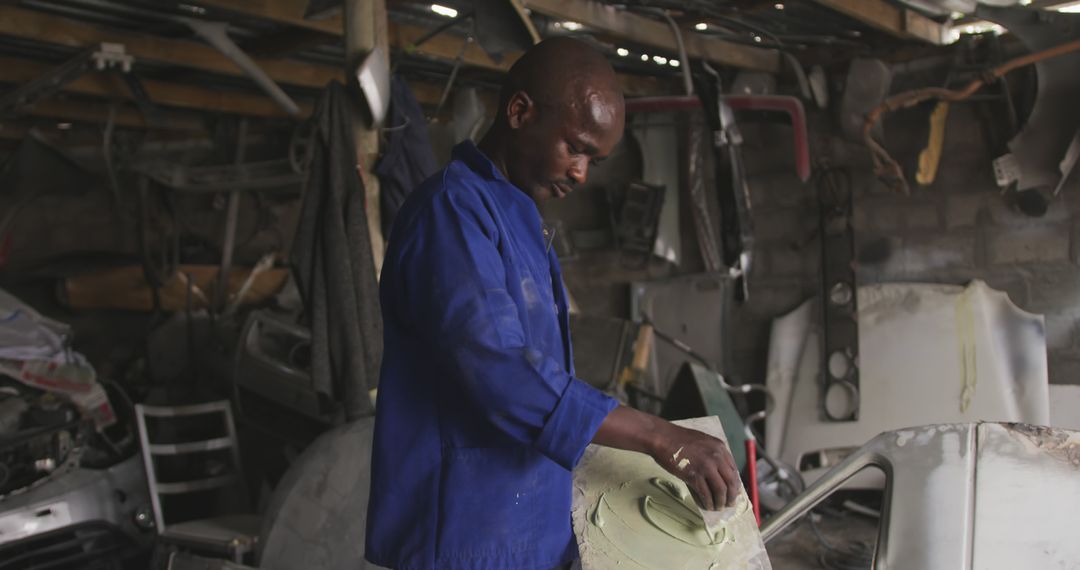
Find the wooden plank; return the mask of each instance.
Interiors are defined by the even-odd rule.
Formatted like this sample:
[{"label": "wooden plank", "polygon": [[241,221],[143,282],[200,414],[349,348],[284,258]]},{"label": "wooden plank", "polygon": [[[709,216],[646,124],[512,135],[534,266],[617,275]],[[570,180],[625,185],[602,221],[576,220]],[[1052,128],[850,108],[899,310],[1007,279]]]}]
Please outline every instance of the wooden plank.
[{"label": "wooden plank", "polygon": [[946,30],[945,26],[913,10],[905,10],[905,30],[907,34],[923,40],[935,45],[941,45],[945,43]]},{"label": "wooden plank", "polygon": [[[267,117],[289,117],[281,107],[267,97],[228,90],[213,90],[192,85],[152,80],[140,80],[150,99],[157,104],[208,111]],[[132,100],[133,96],[123,79],[114,73],[95,73],[91,72],[65,86],[63,90],[84,95]],[[24,83],[52,70],[54,66],[21,59],[0,56],[0,69],[5,70],[0,78],[2,82]],[[304,116],[311,113],[311,105],[306,103],[298,103]]]},{"label": "wooden plank", "polygon": [[21,140],[27,133],[29,129],[29,126],[12,120],[8,120],[0,123],[0,140]]},{"label": "wooden plank", "polygon": [[269,21],[315,30],[339,37],[343,35],[343,22],[340,13],[323,19],[311,20],[303,18],[309,0],[193,0],[190,4],[234,13],[239,15],[256,17]]},{"label": "wooden plank", "polygon": [[258,36],[239,45],[251,57],[286,57],[290,54],[319,47],[335,41],[337,39],[323,33],[306,29],[289,27],[260,36]]},{"label": "wooden plank", "polygon": [[[62,300],[68,307],[79,309],[96,309],[101,308],[142,311],[153,311],[153,293],[141,266],[125,266],[67,278],[63,281]],[[190,275],[193,285],[192,305],[196,308],[205,308],[220,269],[218,266],[198,265],[181,265],[160,290],[160,297],[163,310],[170,311],[183,310],[186,304],[188,285],[185,275]],[[256,275],[251,288],[241,301],[242,305],[261,302],[267,300],[281,289],[288,277],[289,270],[281,268],[273,268]],[[252,270],[240,267],[229,270],[227,285],[230,298],[237,293]]]},{"label": "wooden plank", "polygon": [[[587,0],[522,0],[524,7],[555,17],[577,21],[615,36],[646,45],[664,48],[675,54],[677,48],[672,33],[666,24]],[[246,16],[340,35],[342,27],[340,15],[323,20],[304,20],[303,15],[308,0],[198,0],[197,4]],[[776,72],[780,69],[779,55],[775,51],[736,44],[686,31],[684,35],[690,55],[725,65]],[[409,49],[409,45],[430,30],[426,28],[389,22],[388,29],[390,46],[418,55],[445,60],[455,60],[464,39],[452,35],[442,34],[435,36],[416,49]],[[508,53],[497,63],[475,43],[466,49],[463,62],[468,65],[505,72],[520,53]]]},{"label": "wooden plank", "polygon": [[[342,36],[344,23],[340,14],[321,20],[306,20],[303,16],[308,0],[200,0],[192,3],[205,7],[224,11],[247,17],[253,17],[276,23],[289,25],[325,33],[337,37]],[[431,30],[424,27],[388,22],[387,31],[390,46],[423,56],[449,60],[456,59],[464,39],[448,34],[437,35],[418,48],[410,49],[410,44]],[[469,65],[490,69],[506,70],[519,54],[509,54],[500,62],[495,62],[475,43],[466,49],[463,62]]]},{"label": "wooden plank", "polygon": [[815,0],[817,3],[885,32],[897,33],[903,30],[903,9],[878,0]]},{"label": "wooden plank", "polygon": [[[618,78],[625,96],[630,97],[646,96],[679,95],[683,94],[681,81],[671,78],[663,78],[620,74]],[[409,85],[417,102],[426,107],[436,107],[445,84],[425,81],[410,81]],[[480,89],[479,94],[481,101],[490,112],[498,103],[498,89]]]},{"label": "wooden plank", "polygon": [[[32,116],[95,124],[105,124],[109,115],[109,105],[92,101],[80,100],[67,100],[47,99],[34,104],[25,111]],[[149,125],[138,110],[128,105],[121,105],[116,108],[115,124],[123,127],[136,128],[202,132],[207,129],[201,117],[193,113],[171,112],[162,112],[159,125]]]},{"label": "wooden plank", "polygon": [[[668,25],[659,21],[618,9],[613,6],[590,0],[523,0],[524,7],[551,17],[578,22],[590,28],[636,43],[664,49],[671,53],[677,53],[676,41]],[[703,59],[722,65],[777,73],[780,68],[779,53],[774,50],[741,45],[684,30],[683,39],[689,56]]]},{"label": "wooden plank", "polygon": [[872,27],[898,37],[908,39],[918,39],[941,45],[945,40],[945,26],[911,10],[895,6],[882,0],[813,0],[821,5],[848,16]]},{"label": "wooden plank", "polygon": [[[397,24],[391,23],[388,27],[389,44],[408,53],[438,59],[451,61],[455,60],[461,51],[462,45],[466,42],[465,38],[446,34],[437,35],[427,41],[418,48],[410,48],[411,44],[429,31],[421,27]],[[520,52],[505,53],[500,62],[493,60],[475,41],[466,47],[462,63],[477,67],[499,71],[506,71],[515,60],[520,56]]]},{"label": "wooden plank", "polygon": [[[195,41],[172,39],[133,32],[109,29],[71,19],[14,7],[0,5],[0,35],[76,48],[85,48],[101,42],[121,43],[129,53],[137,58],[238,77],[246,77],[242,70],[214,48]],[[273,58],[253,58],[272,79],[281,83],[321,88],[330,80],[343,78],[342,71],[334,67]]]}]

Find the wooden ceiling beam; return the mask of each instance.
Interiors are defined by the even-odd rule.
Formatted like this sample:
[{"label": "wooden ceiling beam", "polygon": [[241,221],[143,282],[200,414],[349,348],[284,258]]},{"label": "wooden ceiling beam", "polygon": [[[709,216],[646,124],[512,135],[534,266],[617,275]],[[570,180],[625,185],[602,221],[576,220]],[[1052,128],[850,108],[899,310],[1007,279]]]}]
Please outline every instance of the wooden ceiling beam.
[{"label": "wooden ceiling beam", "polygon": [[[666,50],[670,53],[678,53],[677,45],[671,29],[666,23],[592,0],[522,0],[522,4],[528,9],[557,19],[577,22],[587,27],[630,42]],[[742,45],[686,30],[681,31],[688,56],[721,65],[776,73],[781,69],[780,54],[775,50]]]},{"label": "wooden ceiling beam", "polygon": [[[228,90],[217,90],[186,84],[143,79],[139,81],[150,99],[155,104],[213,112],[266,117],[288,117],[287,113],[278,105],[267,97]],[[130,90],[120,76],[114,73],[99,73],[91,72],[65,85],[63,90],[77,94],[114,99],[134,100]],[[0,69],[5,70],[0,78],[1,82],[25,83],[52,70],[53,66],[27,60],[0,56]],[[311,112],[311,104],[298,103],[304,116]]]},{"label": "wooden ceiling beam", "polygon": [[307,8],[308,0],[192,0],[190,4],[221,11],[230,12],[239,15],[258,18],[273,22],[280,23],[322,32],[330,35],[343,36],[343,23],[340,13],[321,19],[305,19],[304,14]]},{"label": "wooden ceiling beam", "polygon": [[[244,73],[215,49],[195,41],[173,39],[105,28],[71,19],[0,4],[0,34],[72,48],[86,48],[101,42],[121,43],[136,58],[226,75],[242,77]],[[159,104],[205,111],[272,117],[284,115],[275,104],[261,95],[214,91],[193,85],[142,79],[150,99]],[[338,36],[341,32],[339,17],[318,21],[309,21],[301,18],[307,0],[202,0],[201,4]],[[270,58],[255,59],[278,82],[319,88],[331,80],[344,78],[337,68]],[[130,99],[130,91],[118,79],[100,75],[88,75],[68,85],[66,91],[98,97]],[[627,96],[677,93],[674,82],[664,79],[619,75]],[[413,53],[442,60],[455,60],[462,47],[463,38],[442,34],[431,39]],[[24,82],[47,71],[51,66],[8,58],[0,58],[0,69],[6,70],[0,81]],[[62,119],[104,121],[108,107],[102,106],[105,112],[89,111],[83,114],[76,106],[69,108],[54,101],[42,101],[34,113]],[[495,61],[474,43],[467,46],[463,60],[467,65],[504,72],[518,54],[509,54],[500,62]],[[390,24],[391,45],[400,47],[410,45],[428,31],[422,27]],[[418,99],[422,104],[434,106],[442,89],[420,86]],[[126,109],[123,114],[124,125],[138,128],[147,126],[135,109]],[[183,119],[166,128],[201,129],[202,125]],[[310,113],[310,105],[304,105],[304,115]]]},{"label": "wooden ceiling beam", "polygon": [[913,10],[895,5],[882,0],[813,0],[818,4],[845,15],[876,29],[902,39],[917,39],[941,46],[945,41],[949,25],[939,23]]},{"label": "wooden ceiling beam", "polygon": [[[36,102],[25,111],[32,116],[75,122],[104,125],[108,119],[111,105],[101,102],[82,100],[67,100],[54,98]],[[206,130],[206,126],[201,116],[188,112],[169,111],[161,113],[158,124],[149,124],[138,110],[130,105],[122,104],[116,106],[114,121],[117,126],[132,128],[201,132]]]},{"label": "wooden ceiling beam", "polygon": [[[683,87],[681,82],[671,78],[664,78],[619,74],[618,79],[626,97],[648,96],[681,95]],[[417,102],[423,106],[434,107],[438,104],[445,84],[426,81],[410,81],[409,85]],[[498,104],[498,92],[494,89],[480,89],[481,100],[490,111]]]},{"label": "wooden ceiling beam", "polygon": [[0,122],[0,139],[7,140],[21,140],[27,133],[31,125],[22,122],[10,120]]},{"label": "wooden ceiling beam", "polygon": [[[665,49],[672,53],[678,52],[676,43],[669,27],[664,23],[590,0],[521,0],[524,6],[539,13],[558,18],[577,21],[599,31],[636,43]],[[206,7],[283,24],[321,31],[328,34],[341,35],[342,25],[340,15],[320,20],[306,20],[303,16],[308,0],[196,0],[192,3]],[[684,37],[689,55],[722,65],[775,72],[780,69],[779,54],[774,50],[746,46],[686,31]],[[430,29],[389,22],[390,46],[423,56],[446,60],[456,59],[464,39],[447,34],[437,35],[413,50],[408,46]],[[467,48],[463,61],[470,65],[504,72],[519,54],[506,54],[499,63],[493,60],[475,43]]]},{"label": "wooden ceiling beam", "polygon": [[[414,42],[430,31],[421,27],[391,23],[388,28],[388,36],[390,45],[407,53],[447,61],[455,61],[467,39],[462,37],[446,34],[435,35],[419,47],[411,47]],[[474,41],[465,47],[462,62],[467,65],[502,72],[507,71],[512,63],[520,56],[520,52],[505,53],[500,61],[495,61]]]},{"label": "wooden ceiling beam", "polygon": [[336,39],[323,33],[302,28],[294,28],[288,27],[253,38],[239,45],[251,57],[286,57],[291,54],[325,45]]},{"label": "wooden ceiling beam", "polygon": [[[308,0],[197,0],[192,3],[202,7],[248,17],[253,17],[280,24],[288,25],[319,32],[335,37],[343,36],[343,24],[340,14],[318,20],[308,20],[303,17]],[[412,43],[430,31],[425,27],[389,22],[388,27],[388,37],[391,47],[419,55],[444,60],[455,60],[465,39],[445,33],[436,35],[417,48],[410,48]],[[466,48],[462,62],[469,65],[494,70],[505,71],[518,54],[507,54],[501,62],[496,62],[474,43]]]},{"label": "wooden ceiling beam", "polygon": [[[212,47],[196,41],[173,39],[126,31],[110,29],[76,20],[20,8],[0,5],[0,35],[41,42],[73,48],[87,48],[102,42],[123,44],[127,52],[138,60],[145,60],[238,77],[246,77],[245,73],[230,60]],[[320,88],[330,81],[343,79],[343,72],[335,67],[274,58],[253,58],[270,77],[280,83]]]}]

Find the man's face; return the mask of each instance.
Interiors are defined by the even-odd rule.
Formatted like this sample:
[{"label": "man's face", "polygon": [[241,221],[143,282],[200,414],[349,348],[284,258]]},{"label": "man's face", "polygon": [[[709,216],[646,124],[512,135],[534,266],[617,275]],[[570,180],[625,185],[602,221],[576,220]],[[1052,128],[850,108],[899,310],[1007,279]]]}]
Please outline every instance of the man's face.
[{"label": "man's face", "polygon": [[[586,181],[589,167],[607,157],[622,136],[624,125],[623,104],[616,94],[586,89],[584,94],[568,104],[551,104],[531,100],[525,93],[515,95],[510,104],[510,123],[515,132],[514,148],[508,149],[507,172],[511,182],[526,192],[537,202],[553,197],[562,198]],[[515,107],[515,99],[520,96],[519,107]],[[514,117],[515,108],[520,112]]]}]

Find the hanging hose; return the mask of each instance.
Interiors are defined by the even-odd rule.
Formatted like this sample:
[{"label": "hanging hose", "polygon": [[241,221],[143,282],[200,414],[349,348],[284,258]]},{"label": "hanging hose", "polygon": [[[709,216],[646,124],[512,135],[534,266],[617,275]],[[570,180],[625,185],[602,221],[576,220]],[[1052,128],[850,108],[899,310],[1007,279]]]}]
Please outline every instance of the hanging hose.
[{"label": "hanging hose", "polygon": [[875,167],[875,173],[895,190],[908,194],[909,188],[901,167],[891,156],[882,145],[875,140],[871,133],[873,128],[884,115],[902,108],[910,107],[926,100],[933,99],[955,102],[966,99],[989,83],[997,80],[1015,69],[1080,50],[1080,40],[1074,40],[1055,47],[1013,59],[988,71],[962,89],[956,90],[934,87],[911,90],[894,95],[868,113],[863,126],[863,136],[864,142],[871,152]]},{"label": "hanging hose", "polygon": [[659,8],[643,8],[642,10],[648,13],[656,14],[665,19],[671,29],[676,41],[680,61],[685,93],[687,95],[693,95],[693,84],[688,57],[683,39],[682,33],[677,24],[667,11]]}]

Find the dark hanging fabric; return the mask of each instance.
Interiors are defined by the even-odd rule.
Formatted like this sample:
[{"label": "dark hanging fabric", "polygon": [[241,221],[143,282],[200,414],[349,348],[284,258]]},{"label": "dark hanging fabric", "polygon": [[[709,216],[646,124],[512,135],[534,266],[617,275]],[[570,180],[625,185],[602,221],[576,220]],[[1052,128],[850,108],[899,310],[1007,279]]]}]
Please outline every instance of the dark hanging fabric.
[{"label": "dark hanging fabric", "polygon": [[317,105],[314,116],[316,135],[313,139],[314,148],[292,255],[294,273],[305,307],[305,318],[312,331],[312,378],[317,391],[344,407],[346,419],[353,419],[374,413],[368,391],[377,384],[382,352],[382,326],[376,277],[366,214],[364,186],[357,170],[349,93],[341,83],[331,82],[325,89]]},{"label": "dark hanging fabric", "polygon": [[398,76],[393,76],[391,83],[391,101],[385,125],[386,141],[385,152],[374,170],[380,181],[380,198],[383,233],[388,236],[397,213],[409,193],[422,182],[437,171],[438,166],[431,144],[425,117],[406,82]]}]

